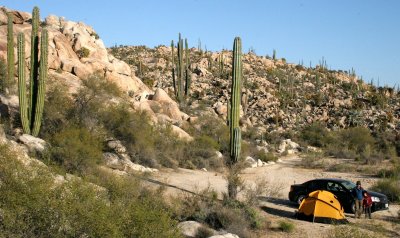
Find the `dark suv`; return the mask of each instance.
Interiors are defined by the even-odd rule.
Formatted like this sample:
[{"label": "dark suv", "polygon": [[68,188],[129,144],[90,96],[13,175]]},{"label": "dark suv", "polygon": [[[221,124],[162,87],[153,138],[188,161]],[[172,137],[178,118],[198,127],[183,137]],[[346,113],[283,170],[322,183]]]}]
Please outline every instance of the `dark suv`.
[{"label": "dark suv", "polygon": [[[354,200],[350,191],[357,186],[351,181],[340,179],[326,179],[317,179],[308,181],[302,184],[297,184],[291,185],[289,196],[289,200],[298,204],[311,192],[318,190],[324,190],[328,191],[332,193],[336,196],[346,212],[350,213],[354,213]],[[370,195],[372,197],[373,203],[371,210],[372,212],[380,210],[388,209],[388,200],[386,195],[379,193],[371,191],[367,191]]]}]

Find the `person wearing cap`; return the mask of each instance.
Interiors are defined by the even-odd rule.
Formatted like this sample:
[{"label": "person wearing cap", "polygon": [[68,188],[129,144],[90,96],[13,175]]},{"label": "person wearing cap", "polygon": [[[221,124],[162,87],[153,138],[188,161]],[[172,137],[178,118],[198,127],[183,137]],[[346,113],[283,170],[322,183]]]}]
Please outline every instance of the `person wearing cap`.
[{"label": "person wearing cap", "polygon": [[363,211],[363,195],[366,191],[361,187],[361,182],[359,181],[356,182],[356,186],[352,191],[352,195],[355,201],[355,218],[360,218]]}]

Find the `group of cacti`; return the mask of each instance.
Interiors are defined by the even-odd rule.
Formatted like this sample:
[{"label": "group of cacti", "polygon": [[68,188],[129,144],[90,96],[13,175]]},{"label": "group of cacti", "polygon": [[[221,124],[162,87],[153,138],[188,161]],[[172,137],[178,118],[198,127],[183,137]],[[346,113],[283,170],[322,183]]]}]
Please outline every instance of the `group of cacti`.
[{"label": "group of cacti", "polygon": [[[41,32],[40,43],[40,62],[39,59],[39,37],[38,33],[40,17],[39,16],[39,9],[34,7],[32,15],[31,49],[29,94],[26,93],[25,64],[25,37],[23,32],[19,33],[17,38],[18,56],[18,87],[21,123],[23,128],[24,133],[36,136],[39,134],[42,119],[45,95],[45,83],[47,78],[48,62],[48,34],[47,30],[43,28]],[[8,42],[7,46],[8,54],[8,72],[9,80],[14,80],[14,60],[13,56],[14,52],[13,31],[12,27],[13,17],[10,12],[8,15]]]},{"label": "group of cacti", "polygon": [[180,102],[189,95],[190,91],[191,81],[191,74],[189,69],[190,67],[190,54],[187,39],[185,39],[185,50],[183,47],[183,40],[181,37],[180,33],[177,45],[177,62],[175,62],[174,46],[174,42],[172,39],[171,46],[172,73],[173,85],[176,98]]}]

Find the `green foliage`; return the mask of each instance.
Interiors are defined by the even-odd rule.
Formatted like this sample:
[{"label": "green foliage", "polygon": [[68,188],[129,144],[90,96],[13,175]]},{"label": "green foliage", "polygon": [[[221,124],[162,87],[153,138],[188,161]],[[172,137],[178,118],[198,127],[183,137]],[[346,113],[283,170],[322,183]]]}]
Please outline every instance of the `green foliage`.
[{"label": "green foliage", "polygon": [[79,58],[87,58],[90,54],[90,50],[85,47],[83,47],[79,49],[76,53]]},{"label": "green foliage", "polygon": [[370,238],[375,237],[366,232],[362,231],[362,229],[352,226],[335,226],[333,230],[329,233],[328,238]]},{"label": "green foliage", "polygon": [[290,233],[294,231],[295,227],[296,226],[292,223],[288,221],[284,220],[280,221],[279,222],[279,229],[284,232]]},{"label": "green foliage", "polygon": [[187,195],[174,203],[175,213],[180,220],[195,220],[202,223],[205,223],[214,229],[218,230],[222,229],[228,232],[236,234],[242,237],[253,237],[252,232],[263,227],[263,221],[256,209],[245,204],[234,200],[225,199],[222,203],[216,200],[215,192],[206,189],[206,190],[197,192],[203,196],[193,195]]},{"label": "green foliage", "polygon": [[313,146],[321,147],[326,145],[326,141],[329,133],[325,126],[323,124],[319,123],[312,123],[301,130],[300,135],[300,139]]},{"label": "green foliage", "polygon": [[159,197],[159,191],[151,191],[143,189],[137,181],[131,178],[124,178],[102,173],[96,174],[96,178],[91,179],[101,186],[98,186],[77,178],[62,182],[55,182],[53,175],[44,167],[31,164],[29,168],[16,159],[16,154],[4,145],[0,145],[0,179],[3,183],[0,187],[0,209],[1,213],[0,228],[0,237],[85,237],[143,237],[147,238],[156,237],[163,237],[168,238],[181,237],[169,210]]},{"label": "green foliage", "polygon": [[388,178],[386,179],[382,179],[377,182],[371,189],[378,192],[385,194],[391,202],[399,202],[400,200],[400,180],[395,178]]},{"label": "green foliage", "polygon": [[52,146],[50,152],[53,160],[60,164],[65,168],[67,172],[72,173],[76,171],[82,173],[94,168],[96,164],[100,163],[102,160],[102,141],[100,137],[84,128],[66,128],[52,136],[51,143]]}]

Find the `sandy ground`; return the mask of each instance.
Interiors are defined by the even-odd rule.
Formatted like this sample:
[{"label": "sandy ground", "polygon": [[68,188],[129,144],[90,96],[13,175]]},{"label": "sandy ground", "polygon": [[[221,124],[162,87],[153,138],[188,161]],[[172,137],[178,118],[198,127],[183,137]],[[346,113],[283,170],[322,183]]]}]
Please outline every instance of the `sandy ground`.
[{"label": "sandy ground", "polygon": [[[311,179],[318,178],[341,178],[353,181],[361,180],[364,188],[368,189],[377,179],[358,174],[331,172],[325,172],[320,170],[299,168],[298,164],[302,158],[294,156],[283,158],[279,163],[265,167],[251,168],[245,169],[241,175],[244,182],[249,186],[253,185],[262,181],[268,181],[268,187],[274,189],[279,188],[280,194],[274,193],[271,196],[265,195],[260,196],[260,207],[262,215],[270,222],[272,227],[277,226],[279,221],[285,220],[295,224],[295,230],[291,233],[286,233],[267,229],[264,234],[260,234],[260,237],[325,237],[331,233],[333,229],[340,229],[340,228],[329,225],[296,220],[293,216],[298,207],[288,201],[288,194],[291,184],[296,183],[302,183]],[[186,191],[198,193],[207,188],[214,190],[222,197],[222,193],[226,192],[226,181],[223,174],[198,170],[197,171],[184,169],[172,170],[166,169],[156,174],[152,178],[167,186],[166,192],[170,195],[178,195]],[[353,226],[359,227],[368,232],[374,232],[379,231],[373,235],[380,237],[400,237],[400,223],[389,222],[398,216],[399,205],[391,205],[388,210],[373,213],[373,220],[359,219],[354,219],[352,214],[346,214],[347,218]]]}]

